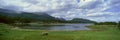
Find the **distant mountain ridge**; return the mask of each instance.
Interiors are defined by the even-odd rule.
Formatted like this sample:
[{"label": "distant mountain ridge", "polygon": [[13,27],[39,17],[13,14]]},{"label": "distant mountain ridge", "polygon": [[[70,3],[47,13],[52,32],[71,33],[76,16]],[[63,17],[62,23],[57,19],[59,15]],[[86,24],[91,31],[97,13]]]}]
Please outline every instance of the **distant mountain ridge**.
[{"label": "distant mountain ridge", "polygon": [[75,18],[71,20],[70,21],[70,22],[75,23],[95,23],[95,21],[88,20],[88,19],[79,18]]},{"label": "distant mountain ridge", "polygon": [[29,20],[39,21],[43,22],[42,21],[50,22],[48,21],[57,22],[71,23],[93,23],[95,22],[90,20],[79,18],[74,18],[74,19],[69,21],[64,19],[65,18],[57,18],[53,17],[48,14],[44,12],[35,12],[31,13],[25,12],[17,12],[13,10],[0,9],[0,15],[3,15],[9,17],[15,18],[19,18],[20,19],[21,18]]},{"label": "distant mountain ridge", "polygon": [[0,9],[0,15],[5,15],[11,17],[18,17],[27,18],[39,20],[55,20],[55,18],[51,16],[46,13],[40,13],[38,14],[25,12],[18,13],[12,10],[10,10]]},{"label": "distant mountain ridge", "polygon": [[19,11],[11,10],[5,9],[0,8],[0,12],[7,13],[22,13]]}]

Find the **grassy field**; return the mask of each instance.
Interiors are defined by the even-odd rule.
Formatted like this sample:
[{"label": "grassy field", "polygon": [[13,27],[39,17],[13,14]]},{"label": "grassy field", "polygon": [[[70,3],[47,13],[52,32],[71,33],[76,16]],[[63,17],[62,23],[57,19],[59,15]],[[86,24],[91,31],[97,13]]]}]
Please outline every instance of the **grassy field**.
[{"label": "grassy field", "polygon": [[[49,31],[35,30],[9,30],[9,32],[7,33],[4,34],[6,35],[1,35],[0,38],[0,40],[120,40],[120,30],[119,30],[114,26],[116,25],[92,25],[94,26],[89,26],[87,27],[94,29],[92,30],[87,30],[73,31]],[[44,32],[48,32],[49,34],[47,36],[43,36],[42,33]],[[3,24],[2,26],[4,26]]]}]

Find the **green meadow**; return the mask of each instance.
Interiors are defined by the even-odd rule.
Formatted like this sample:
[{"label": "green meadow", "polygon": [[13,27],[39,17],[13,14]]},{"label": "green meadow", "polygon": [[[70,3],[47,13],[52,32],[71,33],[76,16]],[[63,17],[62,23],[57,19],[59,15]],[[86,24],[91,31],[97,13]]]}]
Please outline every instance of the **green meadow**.
[{"label": "green meadow", "polygon": [[[0,24],[0,32],[1,30],[0,35],[0,40],[120,40],[120,30],[115,26],[117,25],[96,25],[88,26],[86,27],[93,29],[91,30],[86,30],[72,31],[54,31],[40,30],[29,30],[25,29],[27,30],[23,29],[13,29],[13,27],[5,24]],[[44,35],[43,37],[42,33],[44,32],[48,32],[48,35]]]}]

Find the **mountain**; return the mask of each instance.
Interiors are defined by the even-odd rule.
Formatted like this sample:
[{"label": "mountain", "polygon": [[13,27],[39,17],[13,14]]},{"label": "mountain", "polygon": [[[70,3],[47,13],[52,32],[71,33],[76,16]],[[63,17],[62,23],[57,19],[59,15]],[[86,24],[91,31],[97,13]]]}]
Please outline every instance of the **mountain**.
[{"label": "mountain", "polygon": [[27,19],[28,20],[41,21],[48,21],[46,22],[53,21],[59,21],[57,20],[61,21],[60,20],[56,18],[51,16],[44,12],[34,13],[23,12],[19,12],[19,13],[12,10],[0,9],[0,15],[2,15],[13,18],[14,19],[18,18],[16,19],[18,20],[22,19],[21,18],[25,20]]},{"label": "mountain", "polygon": [[37,14],[33,13],[27,13],[25,12],[18,15],[23,18],[27,18],[37,20],[55,20],[55,18],[51,16],[46,13],[42,14],[44,13]]},{"label": "mountain", "polygon": [[13,11],[4,9],[0,9],[0,12],[9,13],[15,12]]},{"label": "mountain", "polygon": [[56,18],[56,20],[67,21],[63,18]]},{"label": "mountain", "polygon": [[88,19],[79,18],[75,18],[71,20],[70,21],[70,22],[75,23],[95,23],[95,21],[88,20]]},{"label": "mountain", "polygon": [[[48,23],[52,22],[56,22],[55,23],[57,22],[66,23],[93,23],[95,22],[90,20],[79,18],[75,18],[71,20],[66,20],[63,18],[56,18],[51,16],[44,12],[35,12],[31,13],[27,12],[20,12],[12,10],[0,9],[0,16],[4,16],[8,17],[8,21],[10,17],[12,21],[13,18],[13,20],[20,21],[30,21],[39,22],[37,21],[42,22],[50,22]],[[3,19],[4,19],[4,18],[3,17]]]},{"label": "mountain", "polygon": [[11,10],[5,9],[0,8],[0,12],[5,13],[20,13],[20,11]]}]

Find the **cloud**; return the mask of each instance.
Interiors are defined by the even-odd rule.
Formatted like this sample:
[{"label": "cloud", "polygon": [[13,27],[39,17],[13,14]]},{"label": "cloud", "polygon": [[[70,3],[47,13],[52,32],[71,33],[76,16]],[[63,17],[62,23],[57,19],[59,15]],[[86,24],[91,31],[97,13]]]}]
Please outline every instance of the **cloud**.
[{"label": "cloud", "polygon": [[0,0],[0,7],[6,9],[13,9],[20,10],[20,9],[25,7],[29,5],[31,5],[27,3],[22,1],[23,0],[11,0],[13,1],[9,0]]},{"label": "cloud", "polygon": [[55,17],[60,17],[68,19],[77,18],[84,18],[100,22],[103,21],[119,21],[120,19],[119,20],[119,15],[117,14],[120,14],[120,6],[119,8],[120,4],[120,0],[11,0],[13,1],[9,0],[0,0],[0,8],[2,8],[16,10],[28,12],[46,12],[51,15]]}]

